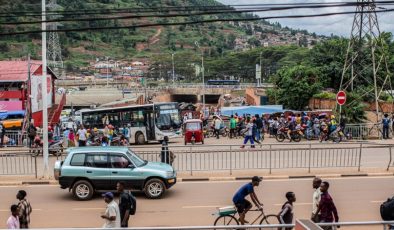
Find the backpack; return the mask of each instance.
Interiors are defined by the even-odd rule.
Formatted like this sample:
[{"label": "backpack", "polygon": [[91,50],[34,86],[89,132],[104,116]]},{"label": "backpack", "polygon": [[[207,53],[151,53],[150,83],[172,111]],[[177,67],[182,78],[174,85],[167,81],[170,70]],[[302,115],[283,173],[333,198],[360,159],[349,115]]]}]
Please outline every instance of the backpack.
[{"label": "backpack", "polygon": [[381,204],[380,208],[380,212],[382,219],[386,221],[390,221],[394,220],[394,197],[393,197],[391,198],[390,198],[386,201]]},{"label": "backpack", "polygon": [[131,192],[129,192],[128,195],[129,195],[130,209],[129,215],[135,215],[137,206],[137,202],[135,197],[133,196]]}]

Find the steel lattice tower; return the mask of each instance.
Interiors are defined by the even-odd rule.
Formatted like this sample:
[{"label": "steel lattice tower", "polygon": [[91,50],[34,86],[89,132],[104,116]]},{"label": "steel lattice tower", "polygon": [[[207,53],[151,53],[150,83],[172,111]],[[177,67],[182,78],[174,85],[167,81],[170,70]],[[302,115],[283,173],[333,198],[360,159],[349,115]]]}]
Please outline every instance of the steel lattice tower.
[{"label": "steel lattice tower", "polygon": [[[349,91],[358,90],[363,97],[370,96],[375,98],[375,103],[377,119],[379,120],[379,100],[384,92],[392,89],[391,84],[391,79],[388,67],[386,48],[385,43],[381,37],[377,15],[375,10],[376,5],[374,0],[358,0],[356,12],[354,17],[352,29],[344,66],[341,80],[340,89]],[[372,86],[365,89],[358,86],[367,86],[365,85]]]},{"label": "steel lattice tower", "polygon": [[[52,69],[59,78],[63,78],[64,76],[64,67],[61,52],[61,46],[59,36],[60,35],[56,32],[50,32],[48,36],[47,58],[49,67]],[[51,11],[56,11],[61,9],[61,7],[57,4],[56,0],[50,0],[48,5],[47,6],[48,10]],[[57,22],[53,22],[48,24],[48,29],[51,30],[55,30],[61,25]],[[55,15],[48,12],[47,17],[48,15],[48,20],[52,20],[60,18],[61,16],[57,14]]]}]

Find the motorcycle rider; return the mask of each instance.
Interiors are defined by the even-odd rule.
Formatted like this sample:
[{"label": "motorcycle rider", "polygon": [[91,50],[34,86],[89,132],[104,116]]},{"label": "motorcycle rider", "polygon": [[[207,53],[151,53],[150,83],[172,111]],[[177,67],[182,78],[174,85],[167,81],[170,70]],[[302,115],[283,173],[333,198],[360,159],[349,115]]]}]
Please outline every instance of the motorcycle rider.
[{"label": "motorcycle rider", "polygon": [[336,131],[337,127],[337,122],[335,116],[336,115],[331,115],[331,119],[329,124],[330,126],[330,134],[334,133]]},{"label": "motorcycle rider", "polygon": [[294,118],[293,120],[291,116],[289,116],[288,118],[287,129],[288,127],[287,135],[291,143],[292,140],[291,135],[291,134],[295,129],[296,128],[296,124]]}]

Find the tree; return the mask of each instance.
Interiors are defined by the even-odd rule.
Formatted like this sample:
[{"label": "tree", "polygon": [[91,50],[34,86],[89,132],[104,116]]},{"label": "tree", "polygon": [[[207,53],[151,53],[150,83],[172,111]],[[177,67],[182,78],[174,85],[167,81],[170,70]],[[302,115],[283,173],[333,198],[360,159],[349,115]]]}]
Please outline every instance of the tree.
[{"label": "tree", "polygon": [[285,108],[297,110],[304,110],[308,103],[311,97],[322,89],[319,78],[320,73],[319,73],[318,69],[308,66],[299,65],[289,68],[283,68],[274,76],[272,80],[276,84],[277,88],[274,90],[269,91],[269,96],[275,98],[277,104],[283,104]]}]

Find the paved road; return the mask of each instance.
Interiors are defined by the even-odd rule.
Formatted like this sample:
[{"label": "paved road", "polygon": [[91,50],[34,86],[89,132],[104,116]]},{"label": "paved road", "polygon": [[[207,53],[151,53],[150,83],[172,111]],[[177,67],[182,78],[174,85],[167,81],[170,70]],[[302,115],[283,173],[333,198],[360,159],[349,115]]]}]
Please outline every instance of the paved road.
[{"label": "paved road", "polygon": [[[213,224],[215,217],[211,215],[217,207],[231,205],[232,193],[246,181],[228,181],[226,182],[183,182],[179,183],[169,191],[163,199],[157,200],[149,200],[138,194],[138,208],[137,215],[130,220],[131,226],[173,226],[196,225],[209,225]],[[0,187],[1,200],[0,205],[0,228],[5,227],[5,222],[9,212],[9,207],[15,200],[16,191],[20,189],[26,189],[33,207],[32,222],[32,227],[36,228],[45,227],[101,227],[103,222],[99,216],[104,210],[105,205],[101,197],[97,195],[93,200],[84,202],[75,201],[66,190],[62,190],[55,185],[47,186]],[[394,177],[370,177],[366,178],[347,178],[329,179],[331,187],[330,191],[337,205],[341,221],[357,221],[380,220],[379,207],[382,201],[393,195],[394,187]],[[297,201],[295,208],[295,218],[310,218],[312,190],[310,179],[300,179],[298,180],[265,180],[257,190],[257,194],[265,205],[266,213],[278,213],[281,205],[285,201],[284,194],[290,190],[296,193]],[[382,229],[381,227],[369,228],[368,229]]]}]

